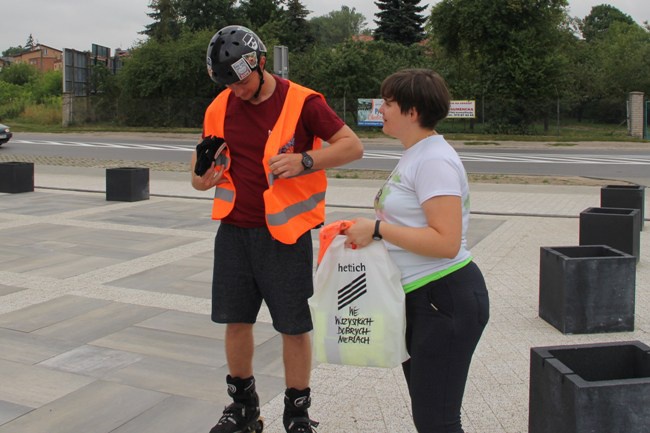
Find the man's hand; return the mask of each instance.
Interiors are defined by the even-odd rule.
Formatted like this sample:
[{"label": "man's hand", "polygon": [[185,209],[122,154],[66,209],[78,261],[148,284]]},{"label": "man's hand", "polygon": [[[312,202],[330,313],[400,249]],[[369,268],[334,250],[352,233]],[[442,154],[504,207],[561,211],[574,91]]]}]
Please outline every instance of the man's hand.
[{"label": "man's hand", "polygon": [[217,172],[214,161],[207,170],[202,176],[198,176],[194,171],[192,174],[192,185],[196,190],[204,191],[214,187],[218,184],[223,181],[223,167]]},{"label": "man's hand", "polygon": [[192,186],[197,190],[204,191],[212,188],[224,180],[223,175],[225,169],[224,165],[216,166],[215,158],[218,158],[219,154],[225,146],[224,140],[217,137],[208,137],[196,146],[196,151],[192,153],[191,166],[191,173],[192,177],[191,182]]},{"label": "man's hand", "polygon": [[299,153],[283,153],[274,156],[269,159],[269,167],[272,173],[277,177],[282,178],[286,178],[298,175],[305,170],[302,164],[302,155]]},{"label": "man's hand", "polygon": [[196,153],[197,157],[194,169],[194,173],[199,176],[203,176],[210,168],[214,168],[215,159],[217,155],[221,150],[221,146],[225,141],[223,138],[219,137],[208,136],[196,146]]}]

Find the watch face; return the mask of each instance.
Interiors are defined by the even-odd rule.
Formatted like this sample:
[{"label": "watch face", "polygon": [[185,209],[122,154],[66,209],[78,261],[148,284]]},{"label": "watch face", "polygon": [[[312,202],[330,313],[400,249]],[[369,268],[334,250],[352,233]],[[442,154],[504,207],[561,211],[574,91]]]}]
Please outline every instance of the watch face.
[{"label": "watch face", "polygon": [[305,152],[303,152],[302,155],[302,162],[303,166],[307,169],[309,169],[313,167],[313,161],[312,157]]}]

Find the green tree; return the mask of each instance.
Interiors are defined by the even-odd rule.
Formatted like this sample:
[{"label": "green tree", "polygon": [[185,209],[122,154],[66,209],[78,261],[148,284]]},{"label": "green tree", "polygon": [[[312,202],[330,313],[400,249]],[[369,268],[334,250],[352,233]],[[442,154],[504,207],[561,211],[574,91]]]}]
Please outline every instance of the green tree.
[{"label": "green tree", "polygon": [[635,23],[630,24],[620,21],[612,24],[606,33],[589,43],[587,48],[589,57],[594,68],[593,78],[587,89],[591,97],[592,112],[591,116],[597,120],[617,123],[626,119],[625,102],[630,92],[640,91],[650,95],[650,33]]},{"label": "green tree", "polygon": [[618,9],[608,4],[604,4],[592,7],[590,14],[584,18],[581,28],[583,37],[589,42],[605,34],[612,25],[613,23],[620,22],[627,24],[635,24],[635,22],[629,15],[625,14]]},{"label": "green tree", "polygon": [[[647,29],[630,20],[625,18],[613,20],[588,39],[575,36],[561,45],[561,51],[568,59],[566,71],[562,78],[564,82],[560,85],[563,109],[578,121],[589,120],[602,122],[621,123],[626,117],[626,99],[631,91],[650,92],[649,83],[650,77],[646,72],[650,67],[650,34]],[[591,12],[606,11],[612,11],[608,8],[595,9]],[[582,35],[572,28],[573,35]],[[579,20],[581,29],[585,21]],[[593,20],[602,24],[604,20]],[[622,16],[613,12],[612,16]]]},{"label": "green tree", "polygon": [[31,33],[30,33],[27,40],[25,44],[25,48],[26,50],[30,50],[34,48],[36,46],[36,42],[35,42],[33,37]]},{"label": "green tree", "polygon": [[324,94],[337,112],[345,118],[344,110],[350,115],[346,120],[354,119],[356,124],[357,106],[357,98],[375,98],[380,97],[379,91],[381,83],[388,75],[402,68],[409,67],[431,67],[430,60],[425,52],[425,48],[417,45],[406,47],[400,44],[383,41],[375,41],[367,42],[348,40],[343,43],[325,48],[316,45],[303,53],[290,53],[291,75],[292,80],[315,89]]},{"label": "green tree", "polygon": [[378,39],[399,43],[403,45],[410,45],[421,41],[424,37],[423,25],[427,19],[420,14],[425,10],[426,6],[419,6],[420,0],[378,0],[374,2],[380,11],[375,14],[378,19],[373,21],[378,25],[374,32],[374,36]]},{"label": "green tree", "polygon": [[118,75],[118,83],[121,89],[120,100],[120,120],[130,125],[183,126],[197,126],[201,124],[203,112],[218,90],[207,74],[205,59],[206,48],[213,34],[212,29],[199,32],[183,31],[177,40],[162,42],[150,39],[132,51],[132,55],[125,62]]},{"label": "green tree", "polygon": [[341,43],[353,37],[362,33],[366,26],[366,21],[363,14],[356,12],[355,8],[350,9],[348,6],[341,6],[341,10],[328,12],[330,13],[326,15],[312,18],[310,21],[311,26],[316,42],[325,45],[331,45]]},{"label": "green tree", "polygon": [[14,63],[0,70],[0,80],[16,85],[23,86],[33,82],[38,78],[39,72],[35,67],[27,63]]},{"label": "green tree", "polygon": [[97,64],[90,67],[89,88],[91,89],[91,93],[96,94],[104,94],[108,93],[114,95],[117,93],[116,78],[104,64]]},{"label": "green tree", "polygon": [[310,13],[301,2],[300,0],[286,0],[286,8],[283,12],[281,20],[282,28],[282,33],[277,35],[281,44],[287,46],[290,51],[304,51],[314,43],[314,38],[309,23],[306,18]]},{"label": "green tree", "polygon": [[565,21],[567,0],[509,0],[497,3],[490,0],[443,0],[433,8],[429,23],[432,34],[451,57],[461,55],[473,60],[480,82],[482,93],[491,104],[485,111],[491,115],[490,125],[495,132],[511,132],[526,133],[533,122],[537,120],[550,102],[556,99],[566,66],[565,58],[561,52],[563,36],[562,25]]},{"label": "green tree", "polygon": [[239,7],[239,10],[242,16],[246,18],[250,28],[257,32],[259,29],[270,21],[277,19],[282,10],[281,5],[279,0],[242,0]]},{"label": "green tree", "polygon": [[11,47],[2,52],[2,56],[5,57],[12,57],[17,56],[25,52],[26,50],[24,47],[19,45],[19,46],[15,47]]},{"label": "green tree", "polygon": [[176,5],[176,0],[151,0],[149,7],[153,11],[146,14],[154,21],[146,26],[140,33],[158,41],[172,40],[177,38],[180,34],[181,30],[181,24]]},{"label": "green tree", "polygon": [[222,28],[228,25],[239,23],[242,18],[236,5],[237,0],[176,0],[179,14],[182,18],[185,27],[191,31],[211,30],[213,33]]}]

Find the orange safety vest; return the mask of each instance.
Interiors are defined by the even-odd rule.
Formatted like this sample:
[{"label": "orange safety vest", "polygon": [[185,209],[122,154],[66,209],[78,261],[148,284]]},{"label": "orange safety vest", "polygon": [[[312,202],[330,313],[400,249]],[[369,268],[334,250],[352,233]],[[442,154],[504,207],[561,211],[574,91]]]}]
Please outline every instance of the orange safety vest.
[{"label": "orange safety vest", "polygon": [[[272,236],[277,240],[286,244],[294,244],[301,235],[323,223],[325,219],[325,196],[327,183],[325,170],[306,170],[294,177],[283,179],[275,177],[270,170],[268,161],[273,156],[278,154],[283,145],[294,139],[295,130],[305,101],[308,96],[316,94],[324,99],[322,95],[308,88],[289,82],[289,87],[281,113],[267,140],[262,161],[269,187],[264,193],[265,213],[266,224]],[[233,209],[236,196],[236,191],[230,171],[230,152],[227,147],[218,158],[217,165],[223,165],[224,171],[222,181],[215,188],[212,212],[212,219],[219,220],[227,216]],[[230,90],[226,89],[219,94],[207,109],[204,122],[204,135],[211,136],[224,137],[226,107]],[[319,149],[323,146],[320,138],[314,137],[312,149]]]}]

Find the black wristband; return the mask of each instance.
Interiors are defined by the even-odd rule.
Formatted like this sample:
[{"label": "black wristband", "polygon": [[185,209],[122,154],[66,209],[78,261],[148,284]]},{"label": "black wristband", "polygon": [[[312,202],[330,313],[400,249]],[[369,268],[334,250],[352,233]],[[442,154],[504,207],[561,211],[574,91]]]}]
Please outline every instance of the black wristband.
[{"label": "black wristband", "polygon": [[379,231],[379,228],[381,220],[376,220],[375,225],[373,236],[372,235],[373,240],[377,240],[378,241],[383,239],[383,238]]}]

